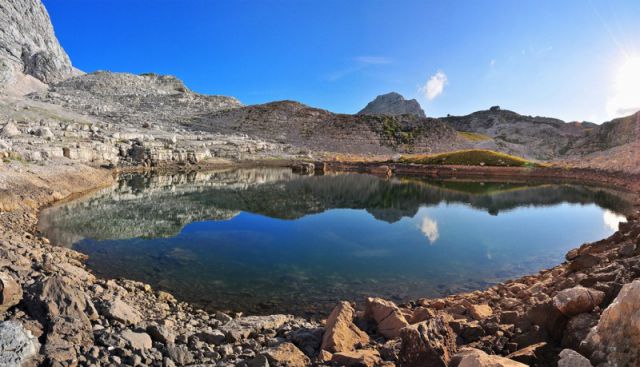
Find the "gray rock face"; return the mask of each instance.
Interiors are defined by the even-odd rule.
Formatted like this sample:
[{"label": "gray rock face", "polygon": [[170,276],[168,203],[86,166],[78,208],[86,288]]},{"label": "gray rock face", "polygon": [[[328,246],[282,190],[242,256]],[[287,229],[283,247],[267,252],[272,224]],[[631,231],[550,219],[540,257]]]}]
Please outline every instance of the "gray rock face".
[{"label": "gray rock face", "polygon": [[395,92],[377,96],[373,101],[369,102],[365,108],[361,110],[358,114],[365,115],[390,115],[394,116],[406,114],[414,115],[420,117],[426,117],[425,113],[422,109],[419,103],[415,99],[407,100],[401,95]]},{"label": "gray rock face", "polygon": [[36,338],[19,323],[14,321],[0,322],[0,366],[20,366],[34,356],[35,356],[40,346]]},{"label": "gray rock face", "polygon": [[45,83],[57,82],[78,73],[71,65],[69,57],[62,48],[55,36],[49,16],[40,0],[13,0],[4,2],[0,8],[0,89],[16,82],[21,74],[29,75]]}]

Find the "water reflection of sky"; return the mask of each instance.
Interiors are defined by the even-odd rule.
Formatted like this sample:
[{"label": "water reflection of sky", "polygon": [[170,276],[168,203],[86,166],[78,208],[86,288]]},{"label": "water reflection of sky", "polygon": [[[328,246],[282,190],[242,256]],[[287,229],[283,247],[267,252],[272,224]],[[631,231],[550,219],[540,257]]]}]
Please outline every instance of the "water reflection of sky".
[{"label": "water reflection of sky", "polygon": [[315,306],[326,312],[339,299],[357,300],[370,294],[400,300],[478,289],[498,281],[536,272],[560,263],[567,251],[579,245],[606,237],[614,232],[625,216],[615,213],[621,202],[597,189],[558,185],[527,186],[504,184],[456,183],[456,187],[443,189],[435,184],[389,182],[366,175],[304,178],[231,190],[223,186],[171,196],[160,189],[131,199],[124,208],[118,195],[100,197],[84,206],[71,206],[48,211],[48,228],[62,229],[74,239],[74,248],[89,255],[88,265],[100,275],[141,280],[174,293],[180,298],[214,310],[219,308],[255,313],[289,312],[300,314]]}]

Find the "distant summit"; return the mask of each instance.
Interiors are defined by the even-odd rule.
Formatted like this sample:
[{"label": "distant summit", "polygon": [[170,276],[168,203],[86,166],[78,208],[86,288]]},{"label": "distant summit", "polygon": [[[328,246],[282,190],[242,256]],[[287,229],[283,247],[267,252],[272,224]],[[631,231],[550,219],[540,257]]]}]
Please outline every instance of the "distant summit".
[{"label": "distant summit", "polygon": [[426,117],[425,113],[422,109],[419,103],[415,99],[407,100],[401,95],[395,92],[377,96],[374,100],[367,104],[365,108],[358,112],[359,115],[398,115],[409,114],[421,117]]}]

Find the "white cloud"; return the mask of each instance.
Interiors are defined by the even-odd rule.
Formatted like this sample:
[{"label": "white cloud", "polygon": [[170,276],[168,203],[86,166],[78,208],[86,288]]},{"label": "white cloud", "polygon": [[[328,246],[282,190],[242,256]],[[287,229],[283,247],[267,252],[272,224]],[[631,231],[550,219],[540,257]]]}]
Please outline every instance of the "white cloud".
[{"label": "white cloud", "polygon": [[489,63],[489,65],[493,67],[494,65],[495,67],[496,61],[495,59],[491,59]]},{"label": "white cloud", "polygon": [[617,231],[619,228],[619,224],[627,221],[626,217],[622,215],[617,214],[608,210],[605,210],[603,214],[603,221],[606,227],[610,228],[613,231]]},{"label": "white cloud", "polygon": [[439,234],[438,225],[436,221],[432,219],[425,215],[422,219],[421,223],[420,223],[419,227],[421,231],[427,238],[432,245],[439,238]]},{"label": "white cloud", "polygon": [[437,73],[430,77],[426,84],[419,89],[425,96],[430,101],[434,99],[443,93],[444,88],[448,83],[448,79],[445,73],[439,70]]},{"label": "white cloud", "polygon": [[356,61],[363,64],[377,65],[388,64],[392,63],[393,60],[390,58],[382,56],[359,56],[355,58],[355,62]]}]

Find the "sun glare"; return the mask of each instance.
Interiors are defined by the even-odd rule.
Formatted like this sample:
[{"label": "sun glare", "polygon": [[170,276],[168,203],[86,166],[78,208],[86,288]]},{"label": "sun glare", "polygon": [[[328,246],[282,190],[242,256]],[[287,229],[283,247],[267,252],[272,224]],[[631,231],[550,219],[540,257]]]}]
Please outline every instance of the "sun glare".
[{"label": "sun glare", "polygon": [[609,114],[613,117],[617,117],[627,115],[636,112],[640,106],[640,56],[634,56],[627,59],[618,70],[616,77],[614,88],[614,95],[609,101],[607,107]]}]

